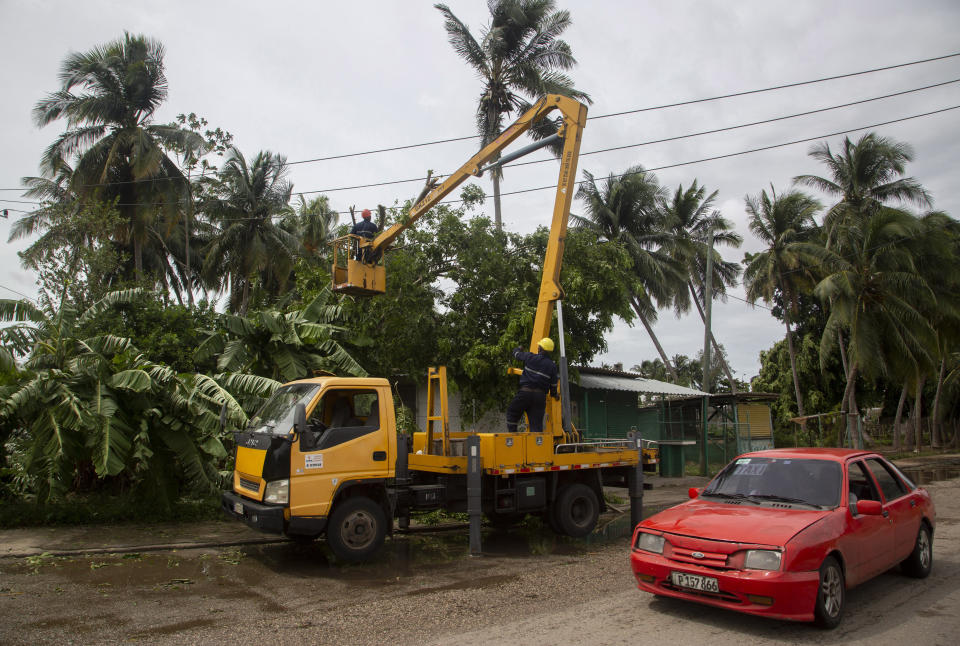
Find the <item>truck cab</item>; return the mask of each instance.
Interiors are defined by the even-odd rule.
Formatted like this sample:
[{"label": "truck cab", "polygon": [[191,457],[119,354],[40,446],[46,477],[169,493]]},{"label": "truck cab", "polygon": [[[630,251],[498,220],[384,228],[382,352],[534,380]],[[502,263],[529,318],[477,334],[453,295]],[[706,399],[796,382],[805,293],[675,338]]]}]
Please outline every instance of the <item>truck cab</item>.
[{"label": "truck cab", "polygon": [[[378,548],[386,532],[388,518],[392,519],[392,504],[386,493],[386,483],[395,476],[397,444],[394,411],[389,383],[385,379],[324,377],[291,382],[278,389],[251,420],[245,430],[236,434],[235,465],[232,490],[222,496],[223,511],[259,530],[310,539],[327,532],[332,517],[348,526],[347,535],[339,538],[360,543],[363,537],[373,540],[371,552]],[[334,512],[345,507],[353,509],[343,516]]]}]

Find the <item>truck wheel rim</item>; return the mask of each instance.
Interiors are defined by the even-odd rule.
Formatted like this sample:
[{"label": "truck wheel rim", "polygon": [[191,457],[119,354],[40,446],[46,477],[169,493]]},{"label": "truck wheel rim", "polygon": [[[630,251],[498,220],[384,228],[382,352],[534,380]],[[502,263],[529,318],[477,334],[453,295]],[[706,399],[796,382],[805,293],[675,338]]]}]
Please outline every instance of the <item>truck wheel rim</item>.
[{"label": "truck wheel rim", "polygon": [[350,515],[345,519],[341,529],[341,536],[346,544],[352,548],[363,548],[371,542],[376,532],[376,522],[370,515],[362,511],[357,511]]},{"label": "truck wheel rim", "polygon": [[571,505],[570,517],[574,524],[579,527],[583,527],[588,523],[592,516],[592,506],[586,498],[576,498]]}]

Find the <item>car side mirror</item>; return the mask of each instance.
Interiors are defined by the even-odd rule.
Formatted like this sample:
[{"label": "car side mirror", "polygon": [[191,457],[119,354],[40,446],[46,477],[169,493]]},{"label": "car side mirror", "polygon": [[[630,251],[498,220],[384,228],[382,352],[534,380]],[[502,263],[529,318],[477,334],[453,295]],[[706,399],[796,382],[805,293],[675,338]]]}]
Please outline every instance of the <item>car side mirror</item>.
[{"label": "car side mirror", "polygon": [[855,505],[856,512],[863,515],[882,515],[882,504],[880,501],[872,500],[859,500]]},{"label": "car side mirror", "polygon": [[299,439],[299,446],[301,452],[312,450],[315,446],[315,440],[313,433],[309,432],[307,426],[305,404],[299,403],[295,405],[294,420],[294,429]]},{"label": "car side mirror", "polygon": [[695,487],[690,487],[688,490],[688,495],[690,499],[694,499],[700,496],[700,489]]}]

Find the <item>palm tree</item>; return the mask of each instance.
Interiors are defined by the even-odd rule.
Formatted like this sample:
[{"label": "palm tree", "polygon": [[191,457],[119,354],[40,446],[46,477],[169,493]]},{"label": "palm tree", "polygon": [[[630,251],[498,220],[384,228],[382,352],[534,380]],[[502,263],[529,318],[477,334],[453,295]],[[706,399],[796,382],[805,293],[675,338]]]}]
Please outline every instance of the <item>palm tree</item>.
[{"label": "palm tree", "polygon": [[[563,73],[576,64],[569,45],[559,37],[571,23],[569,12],[556,10],[554,0],[487,0],[492,21],[481,31],[479,41],[445,4],[434,5],[445,17],[444,25],[453,48],[481,78],[484,85],[477,105],[476,121],[483,147],[501,133],[506,116],[514,112],[521,114],[531,107],[533,102],[547,94],[560,94],[590,103],[589,95],[574,88],[573,81]],[[500,169],[495,169],[493,175],[495,222],[498,231],[502,225],[500,198]],[[544,121],[530,132],[537,139],[557,132],[558,122]]]},{"label": "palm tree", "polygon": [[794,178],[794,182],[814,188],[840,200],[827,214],[824,224],[829,232],[836,222],[854,214],[868,215],[890,202],[905,202],[927,207],[932,205],[932,197],[914,178],[904,177],[906,163],[913,160],[913,152],[908,144],[897,142],[868,132],[854,144],[847,136],[844,140],[842,150],[834,154],[826,142],[815,145],[809,152],[809,156],[825,165],[830,173],[828,178],[812,175],[800,175]]},{"label": "palm tree", "polygon": [[798,296],[805,283],[809,284],[810,277],[796,243],[808,241],[816,226],[814,216],[823,207],[818,201],[800,191],[790,191],[778,195],[772,185],[770,197],[764,189],[757,197],[746,196],[745,200],[747,213],[750,217],[748,225],[752,233],[768,248],[764,251],[747,255],[745,262],[744,281],[747,299],[752,303],[761,298],[768,303],[774,303],[778,295],[781,302],[799,417],[805,416],[804,404],[796,367],[796,355],[791,328],[791,317],[799,313]]},{"label": "palm tree", "polygon": [[[154,113],[167,97],[167,81],[164,73],[162,45],[144,36],[126,33],[123,38],[85,52],[68,55],[61,68],[61,88],[38,102],[33,111],[35,122],[41,127],[64,117],[68,128],[45,151],[41,161],[41,170],[45,177],[55,178],[75,155],[76,160],[69,187],[82,200],[116,201],[124,221],[123,229],[116,233],[119,241],[132,248],[135,275],[139,281],[143,279],[146,250],[156,254],[164,253],[167,230],[157,225],[157,214],[162,211],[168,224],[179,220],[189,184],[178,167],[166,154],[164,147],[188,148],[202,145],[202,139],[196,134],[173,125],[151,124]],[[162,244],[150,243],[150,237],[158,238]],[[156,270],[169,270],[161,264]]]},{"label": "palm tree", "polygon": [[[794,178],[795,182],[820,190],[839,200],[824,217],[825,244],[828,249],[841,256],[856,257],[859,253],[858,247],[843,250],[842,245],[850,241],[850,233],[872,216],[888,207],[891,202],[910,203],[921,206],[930,206],[933,198],[914,178],[905,177],[906,163],[914,159],[911,146],[867,132],[855,144],[846,136],[840,152],[834,153],[826,142],[815,145],[809,152],[809,156],[825,165],[829,176],[801,175]],[[847,347],[842,329],[838,328],[833,336],[837,341],[844,372],[849,381],[851,365],[846,355]],[[850,404],[845,398],[842,406],[856,410],[855,389]]]},{"label": "palm tree", "polygon": [[679,377],[650,325],[657,320],[657,307],[671,301],[674,293],[685,288],[683,269],[675,260],[659,250],[667,237],[657,209],[657,200],[664,198],[664,191],[653,174],[645,172],[642,166],[636,166],[619,175],[610,174],[600,187],[594,176],[586,170],[577,195],[586,202],[587,217],[572,215],[576,226],[593,230],[601,237],[624,248],[633,262],[633,273],[630,290],[630,303],[654,344],[674,383],[679,383]]},{"label": "palm tree", "polygon": [[[689,311],[691,298],[705,324],[703,305],[706,293],[706,267],[708,254],[713,254],[713,275],[711,289],[712,293],[724,299],[727,285],[735,285],[740,269],[737,263],[723,260],[713,247],[717,244],[727,244],[738,248],[743,238],[735,232],[732,224],[712,207],[718,191],[706,195],[705,187],[699,186],[696,178],[686,191],[681,184],[669,199],[660,199],[658,206],[667,236],[662,250],[685,268],[687,278],[685,287],[674,292],[673,303],[678,315]],[[731,386],[732,392],[736,393],[736,383],[711,330],[710,340]]]},{"label": "palm tree", "polygon": [[[922,387],[922,375],[932,366],[930,349],[935,346],[935,332],[923,314],[931,306],[935,296],[916,270],[914,256],[903,240],[917,233],[919,224],[911,215],[895,209],[880,208],[867,217],[848,218],[836,226],[832,234],[836,244],[833,249],[811,244],[802,244],[804,252],[816,256],[826,270],[826,275],[815,288],[815,295],[831,308],[820,346],[821,366],[825,363],[833,347],[839,343],[845,349],[848,365],[842,407],[848,414],[848,426],[851,440],[856,436],[852,419],[857,415],[855,393],[856,378],[862,373],[870,377],[896,372],[898,364],[909,362],[914,368],[917,397],[916,415],[919,410],[919,392]],[[848,330],[849,339],[845,344],[840,341],[841,330]]]},{"label": "palm tree", "polygon": [[328,197],[324,195],[318,196],[308,202],[301,193],[294,213],[283,220],[282,226],[291,233],[299,237],[305,250],[309,256],[314,258],[323,254],[326,247],[335,237],[339,214],[330,207]]},{"label": "palm tree", "polygon": [[204,252],[203,273],[208,283],[224,289],[229,284],[231,310],[245,316],[249,307],[252,283],[255,279],[263,287],[273,280],[278,290],[284,288],[295,259],[302,247],[296,236],[280,227],[273,219],[289,215],[292,184],[286,180],[287,168],[285,158],[262,150],[249,165],[239,149],[231,148],[227,161],[216,177],[205,180],[206,190],[199,207],[216,229]]}]

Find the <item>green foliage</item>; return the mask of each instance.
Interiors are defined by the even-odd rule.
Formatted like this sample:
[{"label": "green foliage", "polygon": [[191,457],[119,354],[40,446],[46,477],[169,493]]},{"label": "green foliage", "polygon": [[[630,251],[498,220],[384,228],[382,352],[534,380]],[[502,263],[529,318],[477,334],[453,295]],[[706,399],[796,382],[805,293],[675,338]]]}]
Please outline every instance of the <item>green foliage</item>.
[{"label": "green foliage", "polygon": [[255,375],[277,381],[289,381],[309,377],[319,373],[338,373],[365,377],[367,373],[339,341],[346,329],[342,325],[342,309],[334,300],[332,293],[327,287],[304,308],[284,313],[274,310],[260,310],[248,317],[224,313],[217,317],[216,329],[209,332],[195,353],[196,360],[202,363],[215,359],[217,368],[221,372]]},{"label": "green foliage", "polygon": [[195,350],[206,337],[206,331],[213,328],[218,317],[211,304],[203,302],[192,308],[181,305],[167,305],[153,298],[142,298],[133,303],[118,305],[97,317],[95,325],[89,325],[86,331],[91,335],[104,334],[114,330],[123,330],[127,338],[146,356],[156,363],[168,366],[177,373],[213,372],[215,367],[213,360],[198,365],[193,355]]},{"label": "green foliage", "polygon": [[10,241],[41,233],[39,237],[24,251],[18,253],[23,267],[37,271],[37,282],[47,303],[57,302],[65,293],[68,299],[83,308],[102,298],[109,290],[109,281],[105,277],[114,276],[123,260],[122,252],[111,242],[110,233],[122,225],[122,220],[117,209],[111,205],[98,202],[83,203],[73,198],[49,203],[18,220],[11,226]]},{"label": "green foliage", "polygon": [[[110,293],[81,314],[70,304],[62,301],[58,310],[36,308],[23,301],[0,301],[0,319],[14,323],[0,331],[3,342],[24,360],[24,370],[15,383],[3,387],[0,414],[5,428],[17,429],[18,440],[26,456],[22,464],[25,483],[40,504],[57,500],[74,490],[131,490],[150,499],[164,507],[186,492],[209,493],[220,484],[216,461],[227,457],[219,436],[219,408],[223,400],[198,391],[196,376],[181,375],[144,357],[129,339],[108,334],[82,336],[82,331],[100,315],[118,304],[132,304],[145,296],[138,290]],[[242,411],[235,407],[230,415],[243,417]]]}]

